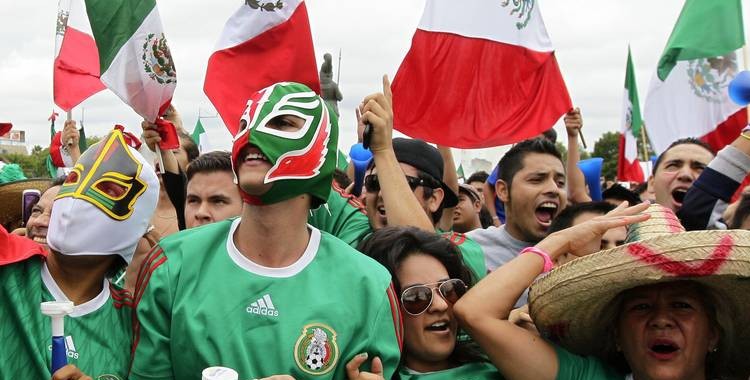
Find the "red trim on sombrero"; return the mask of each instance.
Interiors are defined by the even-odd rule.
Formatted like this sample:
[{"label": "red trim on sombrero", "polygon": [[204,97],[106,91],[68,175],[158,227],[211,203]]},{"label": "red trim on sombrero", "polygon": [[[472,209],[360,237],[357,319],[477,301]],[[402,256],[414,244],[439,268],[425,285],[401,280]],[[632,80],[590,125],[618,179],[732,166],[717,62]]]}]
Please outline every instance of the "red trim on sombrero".
[{"label": "red trim on sombrero", "polygon": [[731,235],[727,235],[722,238],[713,251],[709,256],[702,260],[701,264],[697,266],[692,266],[684,263],[671,260],[641,243],[635,243],[627,247],[629,253],[643,261],[656,267],[666,273],[680,277],[695,276],[708,276],[716,273],[726,261],[730,254],[734,245],[734,240]]},{"label": "red trim on sombrero", "polygon": [[680,233],[685,231],[682,225],[679,220],[673,212],[669,209],[663,208],[660,213],[665,219],[667,223],[666,224],[670,232],[675,233]]}]

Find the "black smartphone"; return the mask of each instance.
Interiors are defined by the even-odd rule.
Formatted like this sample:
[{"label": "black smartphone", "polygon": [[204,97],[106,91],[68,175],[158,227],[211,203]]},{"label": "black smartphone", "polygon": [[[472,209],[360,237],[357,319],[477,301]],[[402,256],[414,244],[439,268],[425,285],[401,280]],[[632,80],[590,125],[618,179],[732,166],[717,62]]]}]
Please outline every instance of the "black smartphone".
[{"label": "black smartphone", "polygon": [[25,227],[32,212],[33,207],[37,204],[41,196],[40,190],[35,189],[25,189],[22,194],[22,202],[21,206],[22,216],[22,226]]}]

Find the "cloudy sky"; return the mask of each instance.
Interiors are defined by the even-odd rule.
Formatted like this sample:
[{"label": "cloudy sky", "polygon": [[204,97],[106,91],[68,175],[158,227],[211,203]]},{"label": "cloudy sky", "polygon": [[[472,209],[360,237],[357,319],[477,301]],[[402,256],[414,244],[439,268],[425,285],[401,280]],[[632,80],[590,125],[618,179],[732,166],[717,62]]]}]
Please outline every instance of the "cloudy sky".
[{"label": "cloudy sky", "polygon": [[[632,49],[641,101],[645,99],[648,86],[660,55],[682,7],[683,0],[564,0],[542,0],[538,2],[549,34],[556,48],[556,55],[574,104],[581,107],[584,117],[584,134],[591,151],[594,142],[603,132],[619,130],[621,114],[625,63],[628,43]],[[338,51],[342,52],[340,84],[345,99],[340,105],[342,114],[340,147],[346,151],[355,140],[354,106],[365,96],[380,89],[380,76],[385,73],[393,77],[409,47],[414,30],[419,21],[425,0],[307,0],[318,63],[326,52],[332,53],[337,71]],[[48,145],[48,118],[54,106],[52,96],[52,71],[57,3],[53,0],[39,1],[17,1],[3,9],[3,21],[0,26],[0,121],[12,121],[16,129],[25,129],[30,144]],[[203,120],[213,146],[223,148],[230,147],[230,137],[219,118],[210,118],[216,112],[202,90],[207,61],[226,20],[244,2],[239,0],[160,0],[158,4],[178,73],[178,84],[173,103],[181,113],[187,130],[192,130],[199,116],[210,116]],[[74,111],[74,118],[79,120],[84,107],[87,135],[103,135],[117,122],[133,130],[139,129],[139,116],[106,90],[87,100]],[[564,128],[559,121],[555,129],[564,137]]]}]

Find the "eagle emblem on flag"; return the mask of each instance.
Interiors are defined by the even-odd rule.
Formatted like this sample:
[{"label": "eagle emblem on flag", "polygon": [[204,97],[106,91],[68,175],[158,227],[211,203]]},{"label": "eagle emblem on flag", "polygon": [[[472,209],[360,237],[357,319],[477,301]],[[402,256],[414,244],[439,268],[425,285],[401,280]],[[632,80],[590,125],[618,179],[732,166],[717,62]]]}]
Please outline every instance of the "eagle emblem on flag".
[{"label": "eagle emblem on flag", "polygon": [[535,4],[535,0],[505,0],[501,2],[501,6],[506,7],[512,3],[511,15],[518,13],[517,17],[520,19],[525,18],[522,22],[515,23],[518,30],[525,28],[529,21]]},{"label": "eagle emblem on flag", "polygon": [[278,8],[278,10],[282,9],[284,5],[282,1],[278,0],[275,2],[271,1],[263,3],[257,0],[246,0],[245,3],[248,6],[253,9],[259,9],[263,11],[275,12]]},{"label": "eagle emblem on flag", "polygon": [[687,73],[690,85],[695,95],[713,103],[721,103],[723,95],[726,94],[726,89],[733,78],[734,78],[738,68],[735,51],[721,57],[705,58],[701,58],[688,61]]},{"label": "eagle emblem on flag", "polygon": [[176,72],[172,56],[163,33],[159,36],[153,33],[149,33],[143,45],[142,59],[145,71],[151,79],[161,84],[170,84],[176,82]]}]

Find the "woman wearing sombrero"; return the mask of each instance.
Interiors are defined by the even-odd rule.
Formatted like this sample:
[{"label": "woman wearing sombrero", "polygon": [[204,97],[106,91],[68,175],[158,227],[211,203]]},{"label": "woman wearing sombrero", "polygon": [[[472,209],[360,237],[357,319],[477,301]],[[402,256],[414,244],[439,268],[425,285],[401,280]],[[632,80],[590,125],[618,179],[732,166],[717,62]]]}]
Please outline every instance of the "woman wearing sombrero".
[{"label": "woman wearing sombrero", "polygon": [[[622,205],[606,215],[552,234],[491,274],[473,288],[454,305],[454,312],[507,379],[632,379],[636,380],[675,379],[748,379],[750,369],[750,231],[703,231],[685,232],[672,212],[660,206],[643,204],[627,208]],[[544,339],[508,321],[510,311],[519,296],[530,285],[530,313]],[[632,223],[626,245],[589,255],[597,250],[600,237],[607,229]],[[534,282],[537,277],[552,268],[552,260],[565,253],[583,256],[548,273]]]}]

